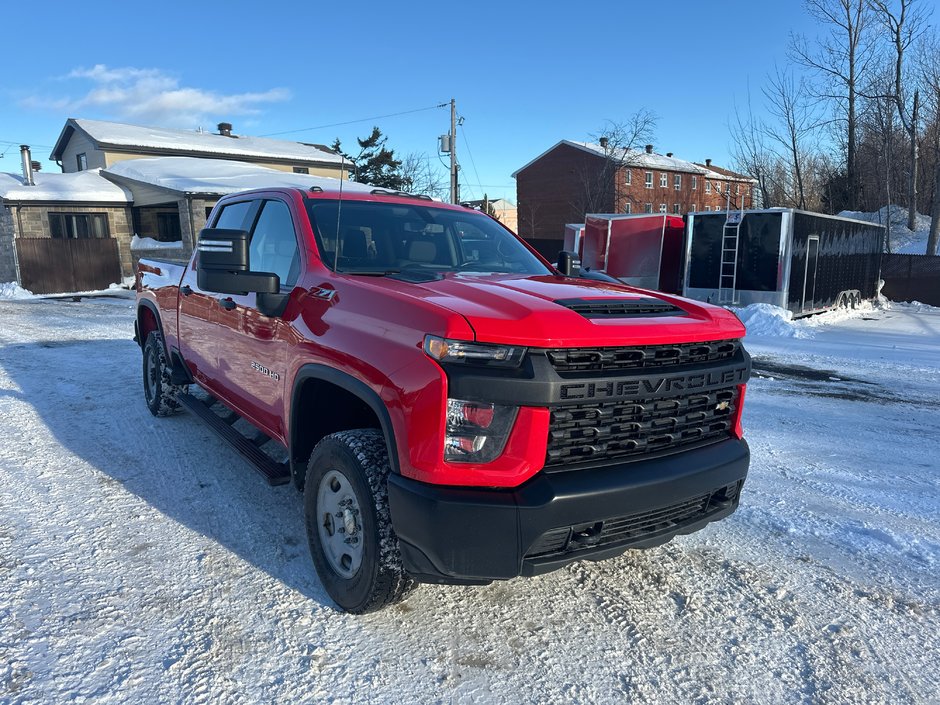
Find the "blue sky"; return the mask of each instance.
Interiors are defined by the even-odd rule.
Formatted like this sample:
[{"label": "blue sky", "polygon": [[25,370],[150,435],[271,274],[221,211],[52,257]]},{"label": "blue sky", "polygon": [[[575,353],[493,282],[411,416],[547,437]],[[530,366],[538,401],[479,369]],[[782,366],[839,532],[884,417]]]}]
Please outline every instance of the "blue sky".
[{"label": "blue sky", "polygon": [[[774,2],[671,2],[491,3],[350,3],[164,2],[158,6],[88,0],[82,3],[45,4],[42,14],[21,1],[5,8],[3,104],[0,121],[0,171],[19,171],[18,144],[32,144],[35,158],[45,159],[68,116],[185,128],[213,128],[222,119],[234,123],[236,133],[262,135],[420,109],[454,99],[465,122],[458,138],[463,198],[516,197],[512,172],[561,139],[586,139],[610,120],[623,120],[640,107],[657,113],[656,150],[699,162],[709,156],[718,164],[729,164],[729,125],[736,103],[760,102],[760,86],[775,64],[786,65],[786,47],[790,31],[812,33],[815,29],[797,0]],[[370,121],[280,135],[283,139],[328,143],[339,136],[347,147],[378,124],[397,153],[421,152],[438,165],[436,138],[448,129],[449,111],[434,109]]]}]

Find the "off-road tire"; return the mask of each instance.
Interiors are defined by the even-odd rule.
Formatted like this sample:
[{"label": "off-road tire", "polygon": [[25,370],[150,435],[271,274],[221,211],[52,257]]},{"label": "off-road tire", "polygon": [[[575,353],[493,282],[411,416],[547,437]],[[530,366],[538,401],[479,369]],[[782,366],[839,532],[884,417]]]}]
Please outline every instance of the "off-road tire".
[{"label": "off-road tire", "polygon": [[[321,581],[330,596],[343,611],[358,614],[376,611],[401,600],[416,587],[416,582],[403,570],[398,539],[393,530],[388,504],[387,481],[390,469],[386,444],[382,433],[374,429],[361,429],[334,433],[323,438],[314,449],[309,459],[304,490],[305,521],[312,559]],[[354,575],[345,578],[332,566],[321,542],[320,523],[323,519],[317,505],[321,481],[331,472],[338,472],[346,479],[359,507],[359,532],[362,542],[360,564]]]},{"label": "off-road tire", "polygon": [[178,395],[187,391],[187,386],[171,384],[171,371],[168,364],[162,335],[156,331],[151,331],[147,337],[143,350],[143,387],[145,400],[148,408],[153,415],[159,417],[169,416],[179,410]]}]

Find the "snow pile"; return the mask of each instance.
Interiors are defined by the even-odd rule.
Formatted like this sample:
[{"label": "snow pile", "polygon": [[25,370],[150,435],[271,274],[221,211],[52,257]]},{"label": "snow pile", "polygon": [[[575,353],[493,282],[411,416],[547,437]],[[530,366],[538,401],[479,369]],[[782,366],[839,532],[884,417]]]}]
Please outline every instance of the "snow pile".
[{"label": "snow pile", "polygon": [[0,173],[0,197],[13,201],[51,201],[128,203],[133,200],[130,191],[111,182],[100,174],[100,168],[72,173],[34,172],[34,185],[26,186],[22,175],[14,173]]},{"label": "snow pile", "polygon": [[811,333],[802,329],[800,325],[793,322],[793,315],[791,311],[770,304],[759,303],[733,310],[747,329],[747,335],[771,336],[797,338],[805,338],[812,337]]},{"label": "snow pile", "polygon": [[882,207],[875,213],[856,211],[842,211],[837,215],[841,216],[885,225],[890,223],[890,236],[891,252],[898,254],[925,254],[927,240],[931,223],[931,218],[918,213],[915,217],[915,230],[911,230],[907,228],[908,214],[908,208],[896,205]]},{"label": "snow pile", "polygon": [[34,295],[29,291],[21,287],[15,282],[0,282],[0,300],[5,299],[23,299],[32,298]]},{"label": "snow pile", "polygon": [[164,242],[148,237],[141,237],[135,233],[131,240],[130,247],[131,251],[140,250],[175,249],[182,249],[183,245],[182,241]]},{"label": "snow pile", "polygon": [[[110,176],[184,193],[225,195],[255,188],[298,188],[309,189],[316,186],[325,191],[337,191],[340,187],[340,180],[334,178],[285,172],[250,163],[220,159],[207,159],[192,157],[155,157],[120,161],[110,166],[106,171]],[[376,187],[346,180],[342,185],[343,191],[370,192]]]}]

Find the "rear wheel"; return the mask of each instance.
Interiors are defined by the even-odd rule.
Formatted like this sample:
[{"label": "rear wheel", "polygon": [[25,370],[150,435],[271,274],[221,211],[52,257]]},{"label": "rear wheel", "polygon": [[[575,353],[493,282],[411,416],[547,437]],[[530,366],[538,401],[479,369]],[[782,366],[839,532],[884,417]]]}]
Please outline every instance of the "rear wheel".
[{"label": "rear wheel", "polygon": [[358,614],[374,611],[401,600],[415,587],[415,581],[403,571],[397,536],[392,527],[387,500],[388,457],[384,436],[375,428],[333,433],[319,442],[310,457],[304,491],[306,525],[312,558],[321,581],[332,599],[345,611]]},{"label": "rear wheel", "polygon": [[180,408],[176,397],[187,390],[185,385],[175,385],[171,383],[170,369],[167,361],[164,343],[162,337],[158,331],[151,331],[147,337],[143,351],[143,385],[145,400],[150,411],[153,415],[159,417],[168,416],[176,412]]}]

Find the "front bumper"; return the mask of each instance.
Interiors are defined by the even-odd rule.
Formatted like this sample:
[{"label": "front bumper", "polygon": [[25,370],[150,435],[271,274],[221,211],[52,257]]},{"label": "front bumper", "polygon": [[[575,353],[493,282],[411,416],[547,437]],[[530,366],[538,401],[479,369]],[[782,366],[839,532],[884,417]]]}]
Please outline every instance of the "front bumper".
[{"label": "front bumper", "polygon": [[744,440],[731,439],[695,449],[660,457],[599,468],[540,474],[514,489],[456,488],[426,484],[396,474],[389,477],[389,501],[394,528],[399,538],[405,569],[418,580],[435,583],[474,584],[548,572],[580,559],[599,560],[619,555],[629,548],[643,548],[662,544],[678,534],[693,532],[732,513],[737,506],[740,490],[748,472],[749,450]]}]

